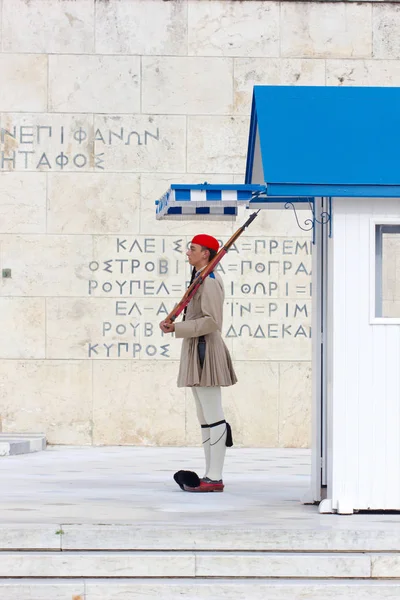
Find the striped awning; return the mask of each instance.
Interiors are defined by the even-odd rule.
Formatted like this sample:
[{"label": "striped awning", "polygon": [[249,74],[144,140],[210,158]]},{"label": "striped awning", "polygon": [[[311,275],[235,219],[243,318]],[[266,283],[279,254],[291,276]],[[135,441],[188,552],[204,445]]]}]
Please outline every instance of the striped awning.
[{"label": "striped awning", "polygon": [[156,203],[156,216],[157,220],[168,219],[182,219],[186,220],[199,218],[199,216],[204,216],[209,220],[234,220],[237,214],[238,205],[243,204],[248,206],[250,202],[261,197],[266,191],[265,186],[252,184],[210,184],[204,183],[187,185],[181,184],[173,184],[167,191]]}]

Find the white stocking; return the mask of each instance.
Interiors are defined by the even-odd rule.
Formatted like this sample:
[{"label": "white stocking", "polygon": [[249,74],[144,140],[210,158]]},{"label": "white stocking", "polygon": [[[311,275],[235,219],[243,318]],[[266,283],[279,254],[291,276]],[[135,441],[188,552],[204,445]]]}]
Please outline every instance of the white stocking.
[{"label": "white stocking", "polygon": [[[223,421],[220,425],[206,428],[202,428],[203,442],[206,437],[209,438],[209,463],[206,467],[206,476],[213,480],[221,480],[226,450],[227,427],[224,418],[221,397],[221,389],[218,385],[214,387],[200,387],[192,388],[194,394],[199,403],[202,412],[201,417],[204,422],[200,424],[206,424],[211,425]],[[206,466],[207,464],[207,453],[206,455]]]},{"label": "white stocking", "polygon": [[[205,469],[205,476],[207,476],[210,464],[210,429],[207,427],[202,427],[201,430],[202,440],[205,457],[206,466]],[[204,416],[202,407],[197,393],[198,387],[192,387],[192,392],[195,399],[197,415],[200,426],[207,424]]]}]

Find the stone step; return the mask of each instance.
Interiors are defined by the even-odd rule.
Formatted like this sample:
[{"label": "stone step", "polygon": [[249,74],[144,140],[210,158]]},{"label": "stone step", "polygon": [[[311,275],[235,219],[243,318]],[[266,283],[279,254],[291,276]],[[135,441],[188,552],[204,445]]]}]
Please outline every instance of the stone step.
[{"label": "stone step", "polygon": [[194,598],[198,600],[269,600],[342,600],[398,600],[400,596],[400,583],[396,581],[385,581],[345,580],[340,581],[324,580],[294,580],[288,581],[274,580],[247,580],[203,579],[135,580],[112,580],[93,579],[88,581],[83,579],[59,580],[17,580],[0,580],[0,598],[7,600],[134,600],[142,599],[151,600],[175,600],[179,598]]},{"label": "stone step", "polygon": [[342,579],[359,578],[400,579],[400,555],[396,553],[334,553],[250,552],[154,551],[112,551],[60,552],[17,551],[1,553],[0,568],[0,578],[61,578],[65,577],[86,578],[104,577],[109,578],[204,578],[208,577],[227,578],[334,578]]},{"label": "stone step", "polygon": [[0,550],[172,550],[221,551],[226,550],[279,552],[283,551],[318,552],[400,552],[400,531],[394,528],[378,529],[291,529],[247,528],[215,527],[178,527],[171,525],[167,528],[132,525],[83,525],[10,523],[12,524],[0,524]]},{"label": "stone step", "polygon": [[7,456],[25,454],[42,451],[46,449],[46,438],[44,434],[18,433],[0,433],[0,457]]},{"label": "stone step", "polygon": [[168,526],[168,529],[128,525],[61,525],[61,545],[63,550],[206,550],[289,551],[316,552],[334,551],[343,552],[367,552],[400,551],[400,531],[392,528],[382,529],[286,529],[253,528],[209,527],[205,528]]}]

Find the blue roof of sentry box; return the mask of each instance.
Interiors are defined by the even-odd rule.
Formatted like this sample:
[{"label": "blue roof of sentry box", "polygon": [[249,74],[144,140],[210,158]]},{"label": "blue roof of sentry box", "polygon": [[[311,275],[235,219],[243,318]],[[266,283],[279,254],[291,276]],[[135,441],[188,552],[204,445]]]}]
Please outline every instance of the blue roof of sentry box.
[{"label": "blue roof of sentry box", "polygon": [[400,88],[347,87],[254,86],[245,183],[265,183],[270,196],[400,196]]}]

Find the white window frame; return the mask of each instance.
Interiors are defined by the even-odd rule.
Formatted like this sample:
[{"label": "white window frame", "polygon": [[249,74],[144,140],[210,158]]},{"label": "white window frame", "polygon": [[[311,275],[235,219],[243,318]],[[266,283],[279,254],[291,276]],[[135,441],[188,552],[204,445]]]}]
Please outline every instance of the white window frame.
[{"label": "white window frame", "polygon": [[376,237],[376,225],[396,225],[400,227],[400,218],[390,218],[386,216],[375,216],[370,219],[370,324],[377,325],[400,325],[400,317],[376,317]]}]

